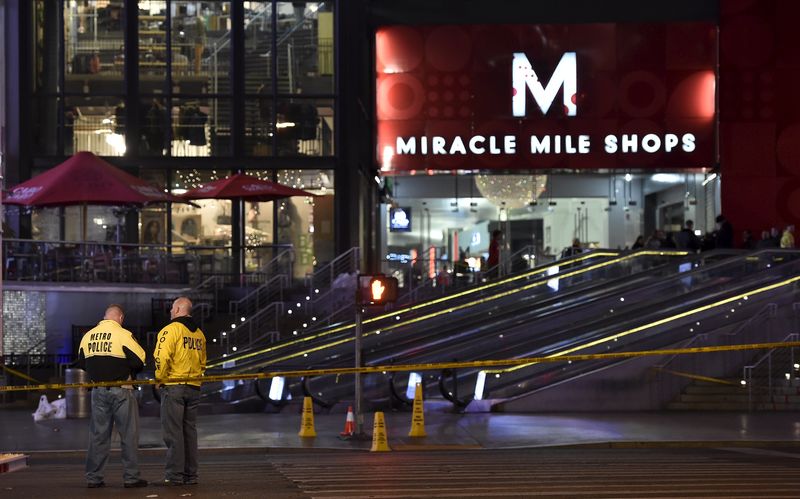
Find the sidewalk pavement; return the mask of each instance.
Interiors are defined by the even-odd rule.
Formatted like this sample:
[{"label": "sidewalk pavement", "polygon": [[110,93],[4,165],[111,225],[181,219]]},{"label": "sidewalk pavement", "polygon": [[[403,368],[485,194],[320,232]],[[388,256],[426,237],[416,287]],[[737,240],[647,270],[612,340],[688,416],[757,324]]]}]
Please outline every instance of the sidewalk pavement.
[{"label": "sidewalk pavement", "polygon": [[[760,446],[800,446],[800,413],[788,412],[754,413],[705,413],[663,412],[641,413],[462,414],[431,413],[425,415],[427,438],[409,438],[411,412],[386,413],[389,443],[395,450],[456,449],[498,449],[558,446]],[[345,414],[315,414],[316,438],[302,438],[297,435],[302,415],[292,410],[278,414],[232,414],[199,416],[198,428],[200,448],[336,449],[340,450],[369,449],[370,441],[343,440],[338,437],[345,424]],[[35,424],[29,411],[0,409],[0,452],[86,450],[88,441],[88,420],[51,420]],[[140,422],[140,448],[164,448],[159,418],[141,417]],[[372,413],[365,416],[365,433],[372,434]]]}]

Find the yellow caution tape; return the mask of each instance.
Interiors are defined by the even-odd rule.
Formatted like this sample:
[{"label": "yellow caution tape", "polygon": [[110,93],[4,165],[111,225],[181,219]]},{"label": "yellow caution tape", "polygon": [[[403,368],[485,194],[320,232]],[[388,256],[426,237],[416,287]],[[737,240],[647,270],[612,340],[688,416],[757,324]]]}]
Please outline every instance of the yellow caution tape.
[{"label": "yellow caution tape", "polygon": [[681,372],[663,368],[655,368],[654,366],[653,370],[670,374],[677,376],[695,380],[727,385],[742,386],[741,383],[734,382],[727,380],[711,377],[689,373]]},{"label": "yellow caution tape", "polygon": [[20,378],[24,379],[33,383],[40,384],[40,381],[25,374],[19,371],[13,369],[7,366],[1,365],[0,364],[0,368],[13,375]]},{"label": "yellow caution tape", "polygon": [[[595,258],[609,256],[617,256],[619,252],[594,252],[583,256],[534,268],[527,272],[482,285],[459,292],[399,309],[363,320],[363,324],[368,324],[428,307],[437,304],[479,292],[538,274],[546,273],[550,268],[567,265],[573,265],[582,261]],[[349,323],[290,341],[255,351],[229,357],[216,363],[208,364],[209,368],[221,367],[225,363],[232,360],[239,361],[299,344],[348,330],[354,328],[354,323]],[[657,255],[664,256],[685,256],[689,253],[682,251],[649,251],[641,251],[610,261],[614,263],[637,257]],[[289,356],[284,358],[292,358],[308,352],[331,347],[353,339],[349,338],[344,340],[331,343],[315,349]],[[408,323],[402,322],[391,327],[395,328]],[[581,271],[584,272],[595,269],[597,267],[591,267]],[[424,317],[428,318],[440,314],[436,313]],[[567,276],[560,275],[559,278]],[[496,297],[506,296],[504,294]],[[473,301],[470,305],[477,303]]]},{"label": "yellow caution tape", "polygon": [[[551,354],[548,358],[563,358],[573,352],[605,343],[616,341],[620,338],[680,319],[706,311],[741,300],[748,300],[750,296],[753,296],[785,286],[800,282],[800,276],[795,276],[785,280],[720,300],[716,302],[705,305],[688,310],[645,324],[583,344],[572,347],[562,351]],[[489,372],[494,374],[499,373],[512,372],[527,367],[523,363],[510,368]]]},{"label": "yellow caution tape", "polygon": [[[537,287],[544,287],[548,281],[544,279],[486,297],[439,310],[383,327],[379,329],[363,333],[364,338],[430,319],[439,316],[486,303]],[[594,264],[584,268],[553,275],[552,279],[562,279],[578,275],[634,258],[656,255],[663,256],[685,256],[688,252],[674,251],[654,251],[643,251]],[[349,324],[291,341],[239,356],[227,358],[222,361],[210,364],[209,368],[219,367],[232,360],[239,361],[259,355],[279,350],[286,347],[315,339],[352,328],[353,324]],[[260,367],[285,361],[318,351],[349,342],[354,341],[353,336],[342,339],[259,363],[256,367]],[[474,289],[421,304],[365,320],[364,324],[393,316],[400,317],[402,313],[454,298],[478,290]],[[527,273],[506,280],[503,283],[531,275]],[[572,264],[575,260],[570,260],[564,263]],[[557,262],[553,267],[559,267]]]},{"label": "yellow caution tape", "polygon": [[[551,362],[566,362],[596,360],[608,360],[650,356],[693,354],[730,351],[800,347],[800,341],[786,342],[759,343],[671,349],[594,354],[566,355],[559,357],[540,357],[492,360],[379,366],[280,371],[247,374],[217,375],[189,378],[171,378],[167,380],[146,379],[133,381],[138,385],[152,385],[190,383],[205,383],[238,380],[255,380],[268,379],[279,376],[286,377],[309,377],[329,375],[380,373],[390,372],[423,371],[450,369],[479,368]],[[122,381],[70,384],[45,384],[25,386],[0,386],[0,392],[49,390],[60,390],[76,388],[112,387],[132,384],[128,381]]]}]

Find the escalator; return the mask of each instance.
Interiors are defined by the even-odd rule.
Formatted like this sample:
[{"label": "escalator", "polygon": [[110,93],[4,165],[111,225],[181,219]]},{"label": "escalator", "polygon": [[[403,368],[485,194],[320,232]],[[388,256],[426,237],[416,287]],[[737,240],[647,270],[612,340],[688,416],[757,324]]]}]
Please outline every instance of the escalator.
[{"label": "escalator", "polygon": [[[456,301],[455,305],[444,300],[434,305],[446,304],[445,308],[410,317],[404,313],[402,321],[393,321],[400,313],[377,319],[384,323],[383,329],[369,329],[364,336],[375,340],[367,343],[366,361],[373,364],[384,364],[399,359],[414,358],[414,352],[429,351],[440,360],[454,360],[447,351],[449,344],[466,341],[479,342],[493,329],[508,327],[508,322],[518,320],[522,313],[550,314],[559,310],[566,312],[586,301],[596,302],[611,288],[631,290],[661,280],[682,270],[707,266],[712,262],[735,258],[731,251],[681,257],[680,253],[667,256],[662,252],[639,252],[588,264],[574,261],[561,262],[559,272],[542,277],[542,270],[531,272],[525,278],[512,281],[515,286],[494,286],[495,294],[481,297],[465,303]],[[352,331],[340,331],[326,337],[316,338],[317,342],[299,342],[285,346],[276,345],[260,355],[238,360],[235,371],[250,372],[257,368],[282,369],[297,369],[353,366]],[[288,396],[313,395],[319,405],[329,405],[353,392],[344,380],[335,380],[332,399],[330,389],[317,389],[326,382],[323,377],[313,381],[305,380],[287,385],[277,402]],[[254,395],[254,387],[245,385],[225,392],[221,399],[235,401]],[[636,303],[647,295],[632,293],[628,304]],[[262,397],[269,387],[259,386]],[[454,357],[465,361],[468,357]]]},{"label": "escalator", "polygon": [[[462,314],[461,320],[451,319],[450,325],[403,334],[402,338],[365,340],[366,365],[411,364],[498,359],[606,351],[627,347],[637,342],[656,348],[678,341],[672,337],[651,337],[654,325],[669,318],[691,321],[697,310],[713,310],[712,304],[774,284],[800,270],[794,253],[770,252],[730,258],[714,264],[689,268],[684,262],[676,266],[687,271],[666,275],[657,268],[643,274],[658,278],[645,279],[635,276],[616,283],[605,283],[598,292],[569,297],[558,294],[547,300],[538,300],[535,305]],[[470,401],[453,393],[473,393],[480,369],[442,374],[443,382],[436,383],[437,376],[430,372],[424,380],[426,397],[445,397],[457,405],[465,406]],[[334,401],[351,397],[353,390],[351,377],[321,376],[304,384],[303,392],[316,398],[321,405],[331,405]],[[515,397],[514,390],[524,391],[534,388],[528,380],[532,371],[522,368],[513,368],[506,372],[496,374],[485,382],[486,397]],[[395,376],[365,375],[365,394],[378,405],[392,402],[386,398],[393,396],[403,403],[403,397],[396,397],[407,384],[408,374],[399,374]],[[352,354],[344,353],[330,355],[326,367],[352,366]],[[554,373],[544,365],[546,381],[555,381]],[[395,385],[387,387],[390,378]],[[686,335],[693,334],[686,326]]]},{"label": "escalator", "polygon": [[[642,251],[625,255],[603,252],[590,253],[543,266],[488,284],[367,318],[363,322],[367,335],[379,334],[399,336],[422,327],[429,329],[450,323],[451,319],[445,315],[460,311],[476,314],[483,310],[505,309],[509,307],[525,307],[538,300],[552,297],[555,286],[562,296],[602,291],[604,284],[636,275],[638,279],[652,279],[676,271],[666,263],[687,257],[685,252]],[[250,352],[242,352],[209,362],[210,369],[223,367],[223,363],[234,367],[234,373],[275,365],[283,366],[297,358],[308,358],[311,353],[315,359],[330,360],[325,354],[329,349],[351,341],[354,333],[353,323],[337,325],[317,332],[308,333]],[[682,264],[696,265],[732,256],[730,252],[715,252],[708,255],[690,257]],[[652,269],[657,270],[648,276],[642,273]]]}]

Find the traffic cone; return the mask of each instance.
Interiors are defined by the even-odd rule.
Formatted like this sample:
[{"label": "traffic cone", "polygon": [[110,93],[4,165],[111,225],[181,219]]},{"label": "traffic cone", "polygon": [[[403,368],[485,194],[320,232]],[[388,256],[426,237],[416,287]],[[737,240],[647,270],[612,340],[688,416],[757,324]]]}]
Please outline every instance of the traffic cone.
[{"label": "traffic cone", "polygon": [[370,450],[372,452],[381,452],[392,451],[388,444],[387,434],[383,412],[376,412],[374,416],[373,435],[372,446]]},{"label": "traffic cone", "polygon": [[355,421],[352,406],[348,406],[348,407],[344,429],[340,434],[342,436],[350,436],[354,435],[355,431]]},{"label": "traffic cone", "polygon": [[408,435],[410,437],[425,437],[426,433],[424,423],[424,412],[422,388],[421,384],[417,382],[415,389],[415,395],[413,405],[412,423],[410,431]]},{"label": "traffic cone", "polygon": [[304,397],[302,414],[301,427],[298,435],[301,437],[316,437],[316,433],[314,423],[313,403],[311,397]]}]

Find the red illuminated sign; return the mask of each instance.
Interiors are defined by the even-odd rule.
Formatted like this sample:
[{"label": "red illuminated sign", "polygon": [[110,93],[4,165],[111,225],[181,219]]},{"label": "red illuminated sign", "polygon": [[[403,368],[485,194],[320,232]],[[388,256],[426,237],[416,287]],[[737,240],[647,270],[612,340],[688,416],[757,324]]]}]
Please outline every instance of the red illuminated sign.
[{"label": "red illuminated sign", "polygon": [[707,23],[676,23],[670,24],[494,25],[446,26],[393,26],[380,28],[376,34],[377,102],[378,135],[376,161],[384,173],[422,170],[574,168],[649,168],[672,169],[709,167],[714,164],[716,27]]}]

